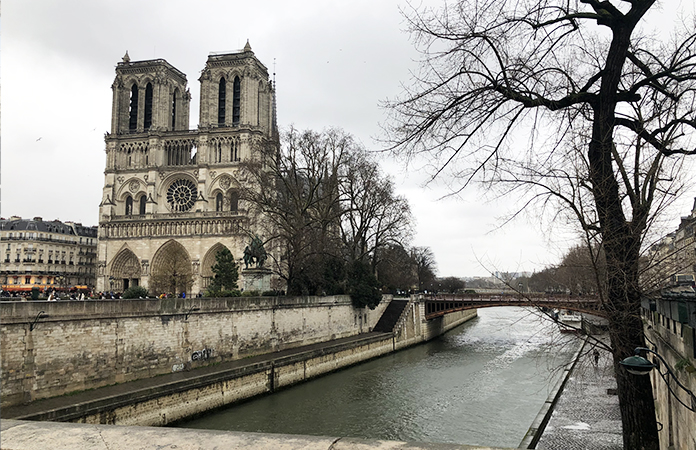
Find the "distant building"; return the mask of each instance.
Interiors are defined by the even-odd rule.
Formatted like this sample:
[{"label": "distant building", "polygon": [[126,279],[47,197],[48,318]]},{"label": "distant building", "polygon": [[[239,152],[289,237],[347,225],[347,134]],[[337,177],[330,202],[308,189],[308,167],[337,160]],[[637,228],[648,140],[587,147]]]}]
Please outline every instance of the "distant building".
[{"label": "distant building", "polygon": [[29,219],[13,216],[8,219],[0,218],[0,242],[4,255],[0,269],[0,280],[3,290],[11,292],[29,291],[35,286],[43,291],[47,289],[90,289],[95,286],[96,272],[97,226],[87,227],[79,223],[55,221],[43,221],[41,217]]},{"label": "distant building", "polygon": [[696,274],[696,198],[690,215],[681,217],[681,222],[676,230],[666,235],[657,243],[650,248],[648,256],[649,266],[644,279],[648,286],[657,288],[682,284],[693,284]]},{"label": "distant building", "polygon": [[[267,69],[255,56],[248,42],[243,50],[235,52],[210,54],[200,77],[200,117],[197,129],[189,130],[189,105],[191,98],[187,85],[186,75],[162,59],[131,61],[128,53],[116,67],[116,77],[112,86],[113,102],[111,130],[105,137],[106,157],[105,179],[100,207],[97,288],[101,290],[123,291],[131,286],[141,285],[151,290],[151,294],[205,291],[211,281],[217,253],[227,247],[238,261],[258,231],[240,194],[241,188],[249,183],[240,172],[241,163],[252,158],[258,146],[270,141],[276,133],[275,114],[275,91]],[[240,287],[257,290],[269,290],[270,276],[262,271],[242,270]]]}]

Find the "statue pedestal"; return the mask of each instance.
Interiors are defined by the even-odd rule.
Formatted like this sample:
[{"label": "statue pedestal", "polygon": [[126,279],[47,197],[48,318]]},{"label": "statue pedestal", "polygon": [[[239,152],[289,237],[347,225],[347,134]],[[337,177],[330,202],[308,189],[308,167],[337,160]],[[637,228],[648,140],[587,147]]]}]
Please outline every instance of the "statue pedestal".
[{"label": "statue pedestal", "polygon": [[257,291],[260,293],[271,290],[270,284],[271,274],[271,270],[262,268],[248,268],[241,271],[243,278],[243,286],[244,291]]}]

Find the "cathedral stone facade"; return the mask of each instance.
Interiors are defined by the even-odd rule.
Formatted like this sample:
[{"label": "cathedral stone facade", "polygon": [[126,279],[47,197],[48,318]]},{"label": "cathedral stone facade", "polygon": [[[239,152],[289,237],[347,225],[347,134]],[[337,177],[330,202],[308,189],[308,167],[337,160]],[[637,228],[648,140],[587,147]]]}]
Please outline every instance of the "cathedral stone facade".
[{"label": "cathedral stone facade", "polygon": [[[210,282],[216,253],[226,246],[239,261],[256,232],[248,207],[238,196],[245,182],[239,166],[251,157],[257,145],[272,138],[276,134],[274,88],[266,67],[254,56],[248,42],[243,50],[234,53],[210,54],[200,77],[200,118],[197,130],[189,130],[189,112],[190,97],[186,75],[162,59],[131,61],[127,53],[117,65],[113,91],[111,132],[106,134],[106,161],[105,180],[100,210],[97,290],[121,292],[130,286],[141,285],[149,289],[151,294],[186,292],[190,295],[204,292]],[[258,271],[241,271],[240,287],[263,290],[269,288],[268,277]]]}]

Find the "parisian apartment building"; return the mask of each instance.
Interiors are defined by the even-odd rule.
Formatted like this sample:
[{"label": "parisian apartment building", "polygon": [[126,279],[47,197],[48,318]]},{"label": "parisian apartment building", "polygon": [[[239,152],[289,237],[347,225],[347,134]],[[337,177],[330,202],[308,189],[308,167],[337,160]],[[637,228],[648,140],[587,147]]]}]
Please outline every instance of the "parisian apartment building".
[{"label": "parisian apartment building", "polygon": [[647,284],[658,288],[683,284],[693,284],[696,279],[696,198],[690,214],[682,217],[677,229],[665,235],[655,244],[651,247],[648,253],[648,270],[646,270],[646,277]]},{"label": "parisian apartment building", "polygon": [[40,217],[25,219],[13,215],[10,219],[0,218],[0,242],[4,255],[0,269],[0,281],[4,292],[17,293],[31,291],[35,286],[44,292],[48,290],[85,290],[94,288],[96,279],[97,242],[98,226],[88,227],[76,222],[45,221]]}]

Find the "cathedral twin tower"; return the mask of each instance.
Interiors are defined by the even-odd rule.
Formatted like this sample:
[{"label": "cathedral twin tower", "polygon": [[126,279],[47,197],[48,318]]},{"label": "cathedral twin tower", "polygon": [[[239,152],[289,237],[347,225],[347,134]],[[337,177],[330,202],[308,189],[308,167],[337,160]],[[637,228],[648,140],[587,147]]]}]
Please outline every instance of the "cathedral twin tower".
[{"label": "cathedral twin tower", "polygon": [[[105,180],[100,208],[97,290],[121,292],[130,286],[141,285],[149,289],[151,294],[186,292],[190,294],[205,291],[213,276],[212,270],[217,252],[226,246],[238,260],[255,231],[248,209],[238,195],[245,182],[239,165],[251,157],[256,145],[272,138],[276,132],[273,85],[269,78],[267,68],[255,57],[248,43],[240,52],[209,55],[201,79],[199,129],[189,131],[189,109],[191,96],[187,88],[186,75],[162,59],[131,61],[127,53],[117,65],[113,91],[111,132],[106,134],[106,161]],[[253,279],[248,273],[243,285],[249,289],[269,289],[267,277]]]}]

